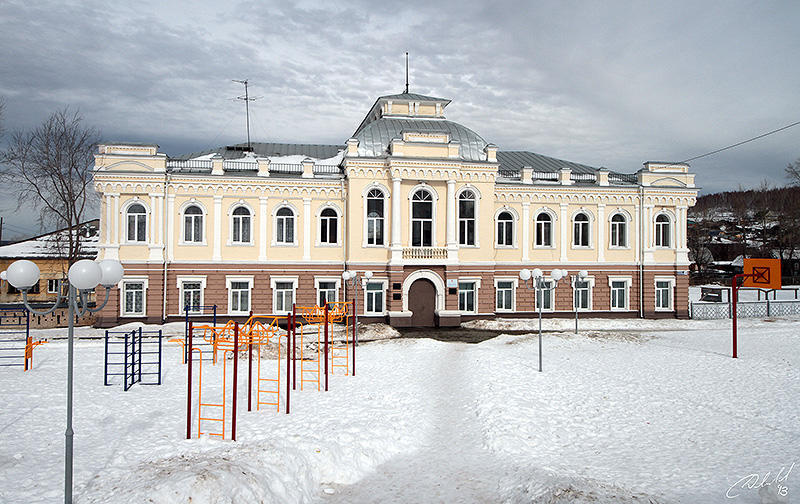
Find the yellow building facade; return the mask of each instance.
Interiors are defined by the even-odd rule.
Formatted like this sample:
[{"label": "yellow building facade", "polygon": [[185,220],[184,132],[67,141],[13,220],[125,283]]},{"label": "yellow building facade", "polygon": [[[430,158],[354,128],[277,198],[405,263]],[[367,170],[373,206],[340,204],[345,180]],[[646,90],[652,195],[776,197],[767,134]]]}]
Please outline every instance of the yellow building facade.
[{"label": "yellow building facade", "polygon": [[[326,300],[352,300],[354,285],[344,285],[340,274],[346,269],[359,272],[358,309],[360,316],[401,326],[455,325],[474,317],[530,316],[540,307],[549,314],[571,316],[576,310],[602,316],[686,317],[688,302],[687,210],[696,200],[694,177],[686,164],[648,162],[636,173],[618,173],[523,151],[502,151],[472,130],[444,117],[449,100],[409,93],[379,97],[351,138],[341,145],[259,143],[230,146],[171,160],[154,145],[112,144],[99,146],[94,172],[95,188],[101,195],[100,257],[120,259],[126,274],[98,321],[105,325],[138,318],[152,322],[179,317],[186,311],[207,313],[214,304],[219,315],[290,312],[292,304],[311,305]],[[518,278],[522,268],[567,269],[571,275],[539,298]],[[590,274],[584,282],[574,278],[581,269]],[[374,273],[368,282],[360,277],[365,270]]]}]

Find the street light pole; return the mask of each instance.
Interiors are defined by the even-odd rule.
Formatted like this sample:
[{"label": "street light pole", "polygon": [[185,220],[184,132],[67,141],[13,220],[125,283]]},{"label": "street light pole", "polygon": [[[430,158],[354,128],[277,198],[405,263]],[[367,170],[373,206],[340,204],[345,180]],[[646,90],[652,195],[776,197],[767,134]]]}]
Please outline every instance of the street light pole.
[{"label": "street light pole", "polygon": [[[358,347],[358,275],[356,271],[345,270],[341,276],[346,286],[349,279],[350,280],[354,291],[354,295],[353,314],[355,323],[354,336],[354,345]],[[365,271],[362,277],[368,281],[373,277],[373,271]]]},{"label": "street light pole", "polygon": [[553,269],[550,276],[553,285],[548,287],[548,282],[544,277],[543,272],[537,268],[532,271],[527,269],[520,270],[519,276],[523,283],[530,281],[529,288],[534,289],[535,304],[538,304],[539,320],[538,342],[539,346],[539,372],[542,372],[542,318],[544,299],[544,290],[547,289],[551,294],[551,302],[552,300],[552,293],[555,289],[560,279],[568,276],[568,271],[561,269]]},{"label": "street light pole", "polygon": [[[81,316],[87,313],[95,313],[103,309],[108,302],[111,288],[121,280],[124,272],[121,262],[114,260],[104,260],[99,263],[87,259],[76,262],[69,268],[67,298],[68,310],[67,414],[65,436],[64,503],[72,504],[73,462],[73,442],[74,432],[72,424],[73,402],[74,324],[76,313]],[[40,272],[35,263],[27,260],[19,260],[11,264],[6,272],[6,277],[11,285],[22,291],[24,305],[28,311],[37,315],[46,315],[53,312],[63,300],[62,279],[58,283],[57,301],[50,309],[43,311],[34,310],[28,303],[28,290],[39,281]],[[91,309],[88,305],[88,292],[101,284],[105,287],[105,298],[101,306]]]},{"label": "street light pole", "polygon": [[585,270],[580,270],[577,275],[573,275],[572,278],[574,284],[573,293],[573,302],[575,313],[575,334],[578,334],[578,312],[580,305],[578,297],[578,282],[585,282],[588,276],[588,272]]}]

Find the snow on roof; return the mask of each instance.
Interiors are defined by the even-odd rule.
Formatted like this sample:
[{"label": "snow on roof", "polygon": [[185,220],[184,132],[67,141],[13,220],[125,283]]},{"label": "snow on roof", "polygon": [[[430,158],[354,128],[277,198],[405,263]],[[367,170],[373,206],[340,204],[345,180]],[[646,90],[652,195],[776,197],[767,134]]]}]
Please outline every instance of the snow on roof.
[{"label": "snow on roof", "polygon": [[[0,247],[0,258],[13,259],[22,259],[49,258],[53,259],[66,258],[68,252],[67,229],[63,229]],[[99,221],[95,219],[78,225],[72,232],[83,232],[81,257],[88,258],[97,258],[99,237]]]}]

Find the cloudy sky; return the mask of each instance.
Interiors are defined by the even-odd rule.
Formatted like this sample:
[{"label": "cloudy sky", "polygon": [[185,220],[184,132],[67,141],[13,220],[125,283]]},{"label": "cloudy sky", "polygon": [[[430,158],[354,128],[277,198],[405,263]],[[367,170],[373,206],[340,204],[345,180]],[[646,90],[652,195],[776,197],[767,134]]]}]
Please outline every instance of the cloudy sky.
[{"label": "cloudy sky", "polygon": [[[681,161],[800,120],[800,2],[689,1],[637,2],[471,2],[467,1],[343,2],[196,1],[192,2],[61,2],[0,0],[0,94],[6,101],[5,128],[10,131],[34,127],[56,109],[66,106],[78,108],[106,139],[157,143],[170,156],[245,140],[244,104],[231,99],[243,92],[231,79],[250,79],[252,94],[261,98],[251,104],[253,140],[307,143],[343,143],[353,132],[378,95],[401,92],[404,85],[404,51],[411,52],[411,91],[453,99],[446,116],[471,128],[504,150],[523,149],[582,163],[634,173],[645,160]],[[691,164],[705,192],[756,186],[765,178],[773,185],[785,184],[784,167],[800,156],[800,126]],[[13,200],[5,198],[0,208],[10,226],[4,237],[34,225],[26,212],[16,212]]]}]

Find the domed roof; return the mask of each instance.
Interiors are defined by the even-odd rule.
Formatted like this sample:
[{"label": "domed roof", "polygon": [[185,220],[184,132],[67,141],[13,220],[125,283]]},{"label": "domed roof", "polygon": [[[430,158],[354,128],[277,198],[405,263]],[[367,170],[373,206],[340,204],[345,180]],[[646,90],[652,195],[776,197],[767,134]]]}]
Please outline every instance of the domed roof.
[{"label": "domed roof", "polygon": [[425,119],[401,117],[381,117],[362,126],[353,137],[359,140],[358,149],[358,155],[366,157],[384,157],[388,155],[388,148],[391,141],[396,138],[403,138],[402,132],[447,133],[451,141],[460,143],[459,153],[462,160],[475,161],[486,161],[486,154],[484,150],[487,143],[482,137],[470,129],[460,124],[443,119]]}]

